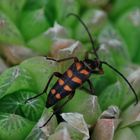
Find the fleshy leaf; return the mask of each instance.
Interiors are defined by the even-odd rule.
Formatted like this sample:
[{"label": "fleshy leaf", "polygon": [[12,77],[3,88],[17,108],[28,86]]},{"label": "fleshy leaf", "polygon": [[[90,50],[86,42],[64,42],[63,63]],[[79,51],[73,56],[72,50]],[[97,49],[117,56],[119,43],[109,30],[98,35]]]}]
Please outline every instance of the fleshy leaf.
[{"label": "fleshy leaf", "polygon": [[50,136],[48,140],[55,140],[53,139],[62,140],[72,140],[68,131],[66,128],[64,128],[58,131],[52,135]]},{"label": "fleshy leaf", "polygon": [[6,65],[1,57],[0,58],[0,74],[5,70],[7,69],[7,65]]},{"label": "fleshy leaf", "polygon": [[[46,85],[49,78],[54,71],[59,71],[58,68],[58,66],[56,62],[48,60],[44,57],[34,57],[32,58],[31,58],[22,62],[20,65],[20,67],[27,70],[30,74],[30,75],[33,79],[33,81],[31,82],[35,83],[35,85],[32,89],[37,92],[39,93],[43,91],[43,90]],[[50,84],[51,86],[52,81]]]},{"label": "fleshy leaf", "polygon": [[90,140],[113,140],[114,134],[119,122],[119,120],[117,119],[99,119],[96,124],[95,127],[94,131],[91,137],[93,138]]},{"label": "fleshy leaf", "polygon": [[139,63],[140,58],[139,55],[139,48],[140,40],[139,42],[140,30],[140,8],[136,7],[131,10],[123,14],[118,20],[116,24],[117,27],[123,38],[124,38],[129,50],[132,60],[138,63]]},{"label": "fleshy leaf", "polygon": [[[93,33],[93,38],[99,34],[99,33],[104,26],[106,25],[107,21],[107,17],[106,13],[102,10],[98,9],[89,9],[91,10],[87,10],[86,13],[85,11],[82,17],[82,19],[85,23],[91,33],[92,35]],[[87,41],[90,42],[89,36],[88,36],[87,32],[81,24],[79,21],[77,24],[75,36],[76,39],[87,42]],[[84,37],[83,35],[84,33]]]},{"label": "fleshy leaf", "polygon": [[34,124],[34,123],[28,120],[23,118],[23,117],[13,114],[4,113],[0,113],[0,139],[3,140],[12,140],[10,139],[16,140],[20,140],[25,138],[26,136],[31,130]]},{"label": "fleshy leaf", "polygon": [[123,97],[124,97],[123,93],[122,89],[123,91],[122,87],[119,82],[116,83],[107,87],[102,93],[99,97],[99,102],[103,111],[105,109],[110,105],[115,105],[119,107],[120,107]]},{"label": "fleshy leaf", "polygon": [[13,44],[22,44],[24,42],[22,37],[19,31],[15,25],[13,23],[4,13],[0,11],[0,24],[1,22],[0,27],[0,43]]},{"label": "fleshy leaf", "polygon": [[32,11],[26,11],[23,13],[22,14],[20,22],[20,27],[21,31],[25,38],[26,39],[28,40],[37,36],[46,30],[49,26],[47,21],[45,17],[44,9],[42,8],[40,9],[39,9]]},{"label": "fleshy leaf", "polygon": [[43,7],[44,7],[47,2],[46,0],[38,0],[40,1],[32,0],[27,0],[25,6],[24,5],[24,10],[30,10],[39,9]]},{"label": "fleshy leaf", "polygon": [[[77,89],[75,94],[74,96],[69,103],[66,104],[62,110],[64,112],[78,112],[82,114],[83,114],[84,118],[87,123],[92,125],[94,122],[95,124],[95,122],[101,113],[101,111],[100,107],[98,103],[97,97],[95,96],[90,95],[85,92],[82,91]],[[86,109],[89,108],[90,108],[90,110]]]},{"label": "fleshy leaf", "polygon": [[132,129],[135,134],[138,140],[140,137],[140,132],[139,134],[140,130],[140,125],[134,125],[136,126],[132,127]]},{"label": "fleshy leaf", "polygon": [[29,74],[24,68],[24,70],[19,68],[17,65],[16,67],[14,67],[5,71],[1,76],[0,79],[0,98],[1,98],[6,95],[22,89],[26,89],[31,90],[32,84],[32,79]]},{"label": "fleshy leaf", "polygon": [[126,127],[127,128],[117,130],[115,136],[114,135],[114,140],[138,140],[133,132],[130,128]]},{"label": "fleshy leaf", "polygon": [[133,126],[137,124],[140,124],[140,103],[139,103],[136,105],[133,104],[127,108],[122,114],[121,117],[123,120],[123,122],[122,122],[120,127],[124,127]]},{"label": "fleshy leaf", "polygon": [[30,139],[37,140],[41,138],[44,139],[48,139],[49,136],[53,133],[54,133],[54,131],[57,125],[56,117],[54,115],[53,117],[48,123],[48,124],[41,128],[38,127],[40,127],[47,121],[52,114],[52,109],[44,109],[44,110],[40,119],[33,129],[32,130],[28,135],[26,139],[27,140],[32,140]]},{"label": "fleshy leaf", "polygon": [[89,138],[89,131],[86,123],[85,122],[83,115],[82,115],[79,113],[62,113],[61,115],[64,120],[70,125],[81,133],[83,134],[83,140],[85,140]]},{"label": "fleshy leaf", "polygon": [[20,0],[20,2],[17,0],[0,0],[0,7],[10,18],[11,19],[16,22],[17,22],[21,11],[22,11],[22,9],[26,1],[27,0]]}]

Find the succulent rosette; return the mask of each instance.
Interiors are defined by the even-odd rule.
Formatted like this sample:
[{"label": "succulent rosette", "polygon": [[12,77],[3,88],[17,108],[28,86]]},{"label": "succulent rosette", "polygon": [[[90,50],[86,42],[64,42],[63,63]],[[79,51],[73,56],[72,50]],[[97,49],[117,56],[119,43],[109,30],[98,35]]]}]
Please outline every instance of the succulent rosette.
[{"label": "succulent rosette", "polygon": [[[52,115],[53,109],[59,108],[65,101],[67,97],[49,109],[45,108],[48,92],[56,81],[57,77],[52,80],[46,93],[41,96],[26,103],[24,102],[31,97],[41,93],[44,89],[52,73],[57,72],[63,73],[74,61],[68,61],[60,63],[45,59],[47,56],[59,59],[72,56],[77,56],[80,60],[84,60],[85,52],[91,52],[92,50],[90,39],[86,31],[79,21],[75,17],[67,16],[70,13],[75,13],[82,19],[87,26],[95,42],[95,47],[99,56],[100,60],[106,61],[122,73],[128,80],[135,90],[139,98],[140,96],[140,90],[139,86],[140,80],[140,46],[140,0],[127,1],[117,0],[107,0],[55,0],[19,0],[0,0],[0,140],[76,140],[140,140],[140,103],[135,104],[136,100],[131,90],[123,78],[103,64],[104,75],[98,75],[94,74],[90,77],[95,89],[95,94],[92,95],[82,88],[76,89],[76,93],[72,100],[63,107],[58,114],[53,117],[46,126],[40,128],[48,119]],[[85,87],[88,86],[86,82],[81,86]],[[90,59],[96,57],[91,53]]]}]

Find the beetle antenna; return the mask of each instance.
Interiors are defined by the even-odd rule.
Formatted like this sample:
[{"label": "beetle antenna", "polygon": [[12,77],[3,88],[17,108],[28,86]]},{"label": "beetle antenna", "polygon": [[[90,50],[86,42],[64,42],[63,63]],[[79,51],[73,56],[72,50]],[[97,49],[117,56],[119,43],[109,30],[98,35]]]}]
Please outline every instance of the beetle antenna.
[{"label": "beetle antenna", "polygon": [[84,27],[87,32],[91,42],[95,56],[96,56],[97,59],[98,57],[98,55],[94,46],[94,41],[90,32],[87,26],[86,25],[79,16],[73,13],[70,13],[66,16],[75,16],[80,22]]},{"label": "beetle antenna", "polygon": [[130,83],[126,78],[125,76],[112,66],[106,62],[105,61],[101,61],[101,63],[106,65],[116,72],[118,74],[124,79],[131,89],[134,94],[136,101],[136,105],[138,102],[138,97],[134,89]]}]

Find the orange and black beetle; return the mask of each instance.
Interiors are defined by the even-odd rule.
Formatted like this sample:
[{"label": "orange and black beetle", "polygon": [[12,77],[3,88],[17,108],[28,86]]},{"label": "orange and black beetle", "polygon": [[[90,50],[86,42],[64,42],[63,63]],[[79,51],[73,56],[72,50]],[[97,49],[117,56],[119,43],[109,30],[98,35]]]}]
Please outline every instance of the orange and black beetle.
[{"label": "orange and black beetle", "polygon": [[128,81],[125,77],[123,77],[125,76],[112,66],[106,62],[104,61],[100,61],[98,55],[94,46],[94,42],[90,33],[87,27],[78,15],[71,13],[68,15],[72,15],[76,17],[82,24],[85,28],[89,36],[93,49],[95,57],[94,61],[88,58],[88,53],[86,53],[85,58],[83,61],[79,61],[77,57],[71,57],[58,60],[54,60],[56,59],[45,57],[49,60],[55,61],[58,62],[67,61],[73,59],[74,61],[74,62],[63,74],[56,72],[53,73],[50,77],[46,86],[46,87],[43,92],[33,97],[29,98],[26,102],[27,102],[32,99],[36,98],[42,95],[47,92],[48,87],[54,75],[55,76],[59,78],[51,89],[48,95],[46,103],[46,107],[48,108],[54,105],[60,100],[67,96],[69,96],[69,97],[64,103],[61,107],[54,111],[53,113],[47,121],[46,123],[41,126],[42,127],[44,127],[50,120],[53,116],[55,114],[74,96],[75,92],[75,90],[79,87],[85,82],[86,82],[89,84],[90,92],[92,95],[94,93],[94,89],[90,80],[89,79],[90,75],[93,74],[101,74],[105,73],[103,71],[102,65],[105,64],[121,76],[127,83],[130,87],[134,94],[136,99],[136,103],[138,102],[138,98],[136,92]]}]

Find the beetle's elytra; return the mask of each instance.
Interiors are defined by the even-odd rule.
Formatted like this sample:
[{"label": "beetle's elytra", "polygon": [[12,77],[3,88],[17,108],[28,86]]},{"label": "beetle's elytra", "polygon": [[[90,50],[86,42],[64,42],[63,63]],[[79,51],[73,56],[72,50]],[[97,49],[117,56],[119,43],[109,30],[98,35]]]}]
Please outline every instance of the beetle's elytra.
[{"label": "beetle's elytra", "polygon": [[[96,65],[99,65],[96,60],[94,61],[93,61],[86,59],[83,61],[79,61],[76,57],[74,60],[74,63],[68,68],[64,74],[58,74],[59,76],[59,78],[55,85],[52,88],[49,93],[46,104],[46,107],[50,107],[55,104],[60,100],[66,96],[71,95],[73,95],[76,89],[77,88],[81,86],[82,84],[88,80],[89,80],[90,75],[95,72],[99,74],[102,74],[103,72],[102,68],[99,66]],[[96,71],[93,69],[97,69],[95,68],[99,67],[99,70],[96,70]],[[93,93],[92,89],[90,89],[92,93]],[[90,64],[90,69],[89,67]]]},{"label": "beetle's elytra", "polygon": [[60,108],[59,108],[53,112],[53,113],[50,117],[47,121],[45,121],[47,122],[40,127],[44,127],[50,120],[53,116],[57,112],[74,96],[75,90],[79,87],[85,82],[87,82],[89,85],[89,90],[92,95],[94,93],[94,89],[92,83],[89,78],[91,74],[103,74],[104,72],[102,66],[104,64],[113,70],[123,78],[127,83],[131,89],[134,94],[136,99],[136,103],[138,103],[138,98],[136,93],[132,86],[122,73],[121,73],[116,69],[105,61],[101,61],[98,56],[97,52],[94,46],[94,42],[90,33],[87,27],[84,22],[83,22],[79,16],[73,13],[70,13],[69,16],[71,15],[74,16],[79,20],[86,30],[89,36],[93,49],[95,57],[93,60],[89,59],[88,54],[88,52],[85,56],[85,59],[81,61],[76,57],[71,57],[58,60],[52,59],[54,58],[48,58],[47,56],[47,59],[58,62],[58,63],[64,61],[68,61],[72,59],[74,60],[73,64],[62,74],[57,72],[55,72],[51,75],[45,88],[42,93],[39,94],[26,100],[26,102],[27,102],[32,99],[36,98],[44,94],[47,90],[51,81],[54,76],[58,77],[58,79],[54,85],[49,92],[46,103],[46,107],[48,108],[54,105],[59,101],[65,97],[68,96],[68,98]]}]

